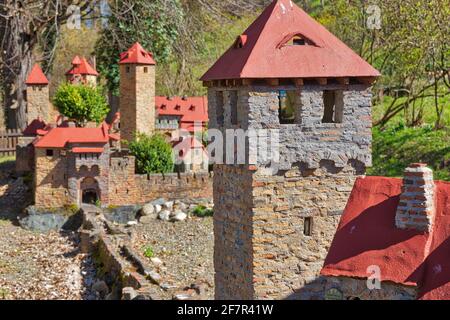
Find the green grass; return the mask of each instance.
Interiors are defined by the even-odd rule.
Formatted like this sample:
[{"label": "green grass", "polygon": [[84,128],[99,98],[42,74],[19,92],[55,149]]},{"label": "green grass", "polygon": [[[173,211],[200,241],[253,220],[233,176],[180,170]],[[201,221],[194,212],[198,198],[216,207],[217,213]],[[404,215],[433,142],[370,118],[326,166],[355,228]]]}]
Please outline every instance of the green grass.
[{"label": "green grass", "polygon": [[143,249],[143,252],[144,250],[143,254],[145,257],[150,259],[154,257],[155,256],[154,251],[154,249],[150,246],[148,246]]},{"label": "green grass", "polygon": [[209,209],[202,205],[197,205],[192,212],[195,216],[200,217],[212,217],[214,213],[212,209]]},{"label": "green grass", "polygon": [[[393,177],[402,177],[404,169],[411,163],[416,162],[426,162],[434,171],[434,179],[439,180],[450,181],[450,170],[449,166],[450,158],[450,107],[445,108],[442,119],[445,128],[438,130],[434,130],[434,125],[436,117],[434,110],[434,101],[430,98],[425,98],[423,102],[424,111],[423,116],[423,124],[416,127],[406,127],[403,113],[399,114],[389,121],[384,130],[376,126],[373,130],[373,167],[368,170],[368,175],[375,175]],[[385,97],[383,103],[374,107],[373,115],[375,120],[380,118],[385,110],[392,100],[392,97]],[[450,106],[450,98],[446,97],[438,101],[446,106]],[[418,105],[422,104],[422,101],[418,101]]]},{"label": "green grass", "polygon": [[15,161],[15,156],[11,156],[5,157],[0,156],[0,165],[7,164],[5,163],[10,163]]}]

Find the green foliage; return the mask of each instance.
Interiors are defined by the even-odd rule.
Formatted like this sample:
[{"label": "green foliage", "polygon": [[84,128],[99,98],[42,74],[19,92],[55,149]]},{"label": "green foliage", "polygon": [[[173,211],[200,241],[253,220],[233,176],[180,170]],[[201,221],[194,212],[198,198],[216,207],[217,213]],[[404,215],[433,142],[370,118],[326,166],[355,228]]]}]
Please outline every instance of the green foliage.
[{"label": "green foliage", "polygon": [[64,207],[65,211],[66,211],[70,214],[68,215],[73,215],[78,213],[80,209],[77,204],[70,204],[72,205],[68,205]]},{"label": "green foliage", "polygon": [[214,213],[212,209],[209,209],[202,205],[197,205],[192,212],[195,216],[200,217],[212,217]]},{"label": "green foliage", "polygon": [[137,134],[135,140],[129,143],[129,149],[136,159],[136,171],[141,174],[164,173],[173,172],[174,164],[171,145],[165,140],[164,136],[160,134],[156,134],[150,137],[143,134]]},{"label": "green foliage", "polygon": [[150,246],[148,246],[143,249],[143,252],[144,250],[143,254],[146,258],[150,258],[149,259],[154,257],[155,256],[153,248]]},{"label": "green foliage", "polygon": [[99,208],[101,208],[102,204],[100,200],[98,198],[95,202],[95,206]]},{"label": "green foliage", "polygon": [[407,128],[404,124],[400,123],[383,131],[378,128],[373,129],[373,168],[368,170],[368,175],[375,175],[397,177],[402,177],[404,170],[410,163],[417,162],[426,162],[434,171],[434,178],[438,180],[450,181],[450,129],[438,130],[433,130],[432,126],[428,125],[417,127]]},{"label": "green foliage", "polygon": [[117,95],[119,84],[119,67],[118,65],[120,53],[125,52],[135,42],[140,42],[143,47],[152,52],[157,63],[165,62],[171,55],[173,48],[173,43],[178,37],[178,27],[181,23],[183,13],[179,0],[155,0],[151,1],[143,0],[118,0],[111,3],[111,14],[108,21],[108,27],[103,30],[96,46],[96,53],[98,64],[98,69],[103,76],[107,79],[109,90]]},{"label": "green foliage", "polygon": [[63,83],[58,89],[53,99],[54,104],[62,114],[71,119],[75,120],[79,126],[83,126],[87,122],[92,121],[100,124],[105,118],[109,111],[109,107],[105,97],[102,93],[102,89],[84,85],[74,85],[67,83]]}]

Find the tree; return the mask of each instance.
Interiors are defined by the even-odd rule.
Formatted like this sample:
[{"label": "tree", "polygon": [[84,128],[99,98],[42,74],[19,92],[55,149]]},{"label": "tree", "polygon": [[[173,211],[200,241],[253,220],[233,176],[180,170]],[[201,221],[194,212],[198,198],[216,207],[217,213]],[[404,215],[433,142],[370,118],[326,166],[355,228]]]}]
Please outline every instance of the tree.
[{"label": "tree", "polygon": [[164,136],[160,134],[156,134],[151,137],[143,134],[138,133],[135,140],[129,143],[130,152],[136,157],[136,171],[141,174],[164,173],[173,172],[174,164],[171,145],[165,140]]},{"label": "tree", "polygon": [[102,89],[84,85],[74,85],[66,83],[60,86],[54,96],[53,102],[61,114],[73,120],[75,120],[78,126],[84,126],[87,122],[91,122],[101,123],[107,115],[110,110],[105,97],[102,93]]},{"label": "tree", "polygon": [[142,0],[115,0],[110,3],[111,14],[108,20],[108,27],[103,30],[95,50],[97,56],[98,68],[100,72],[107,80],[109,90],[117,95],[119,83],[119,72],[118,65],[120,54],[125,51],[135,42],[140,42],[142,46],[153,53],[155,60],[159,63],[166,60],[172,54],[172,44],[178,36],[177,27],[181,22],[182,13],[179,0],[156,0],[152,1]]},{"label": "tree", "polygon": [[0,0],[0,70],[3,80],[4,101],[9,127],[19,128],[23,129],[26,125],[25,112],[26,108],[25,93],[25,81],[34,63],[33,55],[39,46],[43,54],[41,58],[36,60],[48,61],[52,54],[61,25],[73,17],[73,12],[69,9],[75,4],[81,13],[87,13],[91,1],[59,0],[36,1],[32,0]]}]

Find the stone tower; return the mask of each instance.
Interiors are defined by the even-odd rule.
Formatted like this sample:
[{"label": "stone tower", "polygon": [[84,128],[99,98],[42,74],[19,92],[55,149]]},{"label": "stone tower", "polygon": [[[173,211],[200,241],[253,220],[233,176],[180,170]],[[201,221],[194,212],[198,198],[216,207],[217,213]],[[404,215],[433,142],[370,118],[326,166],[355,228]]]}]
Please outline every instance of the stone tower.
[{"label": "stone tower", "polygon": [[[215,164],[214,169],[215,294],[217,299],[305,299],[318,298],[323,282],[318,276],[341,214],[344,208],[356,177],[365,173],[365,168],[371,165],[371,84],[380,74],[343,43],[289,0],[277,0],[272,3],[201,79],[208,88],[209,110],[209,127],[219,129],[261,129],[274,139],[269,144],[279,142],[278,157],[267,158],[260,156],[268,147],[247,140],[245,164]],[[248,161],[254,149],[258,152],[257,161]]]},{"label": "stone tower", "polygon": [[37,63],[33,68],[26,81],[27,89],[27,108],[26,112],[27,116],[27,125],[28,125],[35,120],[40,120],[46,122],[52,121],[51,116],[49,97],[49,82],[42,70]]},{"label": "stone tower", "polygon": [[76,56],[72,62],[72,67],[66,74],[67,81],[73,84],[87,84],[95,87],[97,84],[98,73],[94,67],[83,57],[83,58]]},{"label": "stone tower", "polygon": [[142,133],[150,135],[154,132],[155,120],[155,62],[151,53],[147,52],[139,43],[135,43],[127,52],[121,54],[120,61],[120,102],[121,124],[121,139],[131,141],[136,132]]}]

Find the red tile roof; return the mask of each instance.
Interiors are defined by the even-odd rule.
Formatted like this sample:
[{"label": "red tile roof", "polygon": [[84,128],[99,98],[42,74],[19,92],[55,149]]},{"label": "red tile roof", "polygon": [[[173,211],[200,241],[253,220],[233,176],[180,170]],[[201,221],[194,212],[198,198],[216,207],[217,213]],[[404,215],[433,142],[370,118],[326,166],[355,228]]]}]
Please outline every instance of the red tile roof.
[{"label": "red tile roof", "polygon": [[45,85],[49,84],[49,82],[47,78],[43,72],[41,68],[38,64],[35,64],[26,81],[26,84],[29,85],[34,85],[38,84],[41,85]]},{"label": "red tile roof", "polygon": [[34,136],[38,135],[38,131],[40,131],[46,128],[47,126],[47,125],[43,120],[39,119],[35,119],[27,126],[23,132],[24,135],[27,136]]},{"label": "red tile roof", "polygon": [[104,149],[105,148],[97,148],[79,147],[74,147],[76,148],[72,148],[72,152],[75,153],[103,153]]},{"label": "red tile roof", "polygon": [[189,97],[184,99],[180,97],[169,98],[158,96],[156,98],[156,105],[157,115],[170,116],[180,116],[180,127],[193,132],[195,122],[201,122],[204,126],[208,121],[208,105],[206,97]]},{"label": "red tile roof", "polygon": [[81,60],[77,55],[72,62],[72,68],[65,74],[68,75],[92,75],[97,76],[99,75],[97,71],[93,68],[85,58],[81,58]]},{"label": "red tile roof", "polygon": [[411,230],[402,230],[395,227],[395,217],[402,185],[402,179],[379,177],[368,177],[357,179],[324,264],[321,274],[327,276],[343,276],[361,278],[368,278],[367,268],[372,265],[376,265],[381,268],[381,281],[390,281],[405,285],[419,286],[419,299],[450,299],[450,183],[436,181],[436,215],[433,229],[430,234]]},{"label": "red tile roof", "polygon": [[129,49],[125,52],[120,55],[120,60],[119,64],[138,64],[151,65],[155,65],[156,63],[153,57],[152,53],[151,53],[147,51],[137,42]]},{"label": "red tile roof", "polygon": [[106,126],[102,126],[97,128],[59,127],[50,129],[47,134],[46,134],[35,142],[35,148],[63,148],[69,143],[105,143],[109,142],[110,137],[109,137]]},{"label": "red tile roof", "polygon": [[[375,77],[381,74],[360,57],[346,45],[317,22],[290,0],[275,0],[265,10],[226,53],[208,70],[201,80],[206,81],[228,79],[255,78],[302,78],[325,77]],[[297,34],[306,41],[307,45],[287,45],[285,44]]]}]

